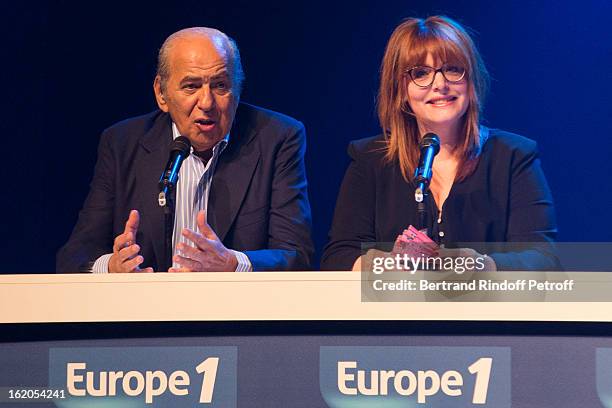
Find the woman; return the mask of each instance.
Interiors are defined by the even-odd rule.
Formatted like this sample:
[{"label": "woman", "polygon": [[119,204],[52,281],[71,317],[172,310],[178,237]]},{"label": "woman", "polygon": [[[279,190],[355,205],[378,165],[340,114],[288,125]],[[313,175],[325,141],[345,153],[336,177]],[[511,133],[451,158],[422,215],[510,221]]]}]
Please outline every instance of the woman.
[{"label": "woman", "polygon": [[388,43],[381,66],[381,77],[378,98],[378,113],[383,135],[351,142],[348,151],[352,161],[347,171],[340,190],[328,244],[325,248],[321,264],[322,269],[335,270],[360,269],[361,245],[368,242],[394,242],[409,225],[418,226],[415,186],[412,180],[420,156],[419,143],[425,133],[433,132],[440,137],[440,149],[434,161],[430,192],[425,201],[428,231],[433,240],[448,247],[460,242],[539,242],[544,244],[523,245],[512,251],[495,252],[488,249],[488,269],[518,270],[541,269],[555,269],[558,263],[554,254],[548,251],[557,231],[551,194],[541,169],[535,142],[521,136],[480,126],[481,109],[488,83],[488,74],[471,38],[458,23],[446,17],[436,16],[425,19],[407,19],[395,29]]}]

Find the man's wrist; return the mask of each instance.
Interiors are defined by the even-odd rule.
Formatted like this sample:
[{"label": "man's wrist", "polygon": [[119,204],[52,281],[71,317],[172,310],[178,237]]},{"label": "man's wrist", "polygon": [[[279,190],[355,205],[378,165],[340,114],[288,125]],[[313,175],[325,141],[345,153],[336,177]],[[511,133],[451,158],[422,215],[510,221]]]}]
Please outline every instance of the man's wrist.
[{"label": "man's wrist", "polygon": [[253,271],[252,265],[247,255],[242,252],[237,251],[233,250],[230,250],[234,255],[237,262],[237,265],[235,269],[236,272],[249,272]]},{"label": "man's wrist", "polygon": [[110,254],[106,254],[99,257],[93,264],[91,270],[92,273],[108,273],[109,271],[109,263],[111,258],[113,254],[111,252]]}]

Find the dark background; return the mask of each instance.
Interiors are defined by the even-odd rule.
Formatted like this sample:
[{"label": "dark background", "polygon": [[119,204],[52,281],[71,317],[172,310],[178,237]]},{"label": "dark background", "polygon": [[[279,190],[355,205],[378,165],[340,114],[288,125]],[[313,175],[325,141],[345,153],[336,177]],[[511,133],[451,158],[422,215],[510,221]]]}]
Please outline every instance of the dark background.
[{"label": "dark background", "polygon": [[188,26],[212,26],[235,38],[241,50],[246,79],[242,100],[292,115],[305,123],[308,134],[307,161],[315,240],[319,251],[325,243],[338,188],[348,161],[345,151],[348,141],[379,133],[375,105],[379,65],[388,36],[403,17],[446,14],[471,28],[493,79],[483,123],[525,135],[539,142],[543,165],[556,201],[561,241],[612,241],[612,224],[607,213],[611,199],[612,143],[612,37],[609,26],[612,4],[609,0],[500,2],[492,1],[378,1],[365,3],[323,2],[215,2],[202,0],[177,2],[8,2],[0,7],[2,110],[3,159],[2,174],[3,259],[0,268],[2,273],[53,272],[55,251],[67,240],[88,189],[96,157],[96,147],[101,130],[120,120],[155,109],[152,87],[157,50],[167,35]]}]

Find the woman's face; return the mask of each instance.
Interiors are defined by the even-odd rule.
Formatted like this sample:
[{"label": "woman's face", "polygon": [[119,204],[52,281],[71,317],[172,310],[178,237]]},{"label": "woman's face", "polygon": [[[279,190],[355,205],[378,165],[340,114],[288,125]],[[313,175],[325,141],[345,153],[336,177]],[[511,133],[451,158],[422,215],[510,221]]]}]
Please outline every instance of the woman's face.
[{"label": "woman's face", "polygon": [[[408,102],[416,118],[417,122],[422,130],[432,130],[453,129],[459,124],[469,105],[468,86],[468,82],[467,75],[458,82],[451,82],[447,81],[441,72],[437,72],[431,85],[425,88],[417,86],[410,78],[410,76],[406,76]],[[444,62],[436,63],[430,53],[424,64],[438,70]]]}]

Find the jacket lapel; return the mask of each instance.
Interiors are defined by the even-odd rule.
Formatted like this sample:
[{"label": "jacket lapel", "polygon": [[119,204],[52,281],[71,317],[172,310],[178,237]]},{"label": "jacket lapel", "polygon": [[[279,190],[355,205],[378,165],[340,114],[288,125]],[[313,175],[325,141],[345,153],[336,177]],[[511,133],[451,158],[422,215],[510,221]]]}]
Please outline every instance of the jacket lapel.
[{"label": "jacket lapel", "polygon": [[230,134],[229,143],[226,149],[220,156],[213,177],[209,198],[207,219],[209,224],[222,242],[224,240],[237,215],[253,177],[261,154],[256,143],[250,143],[257,132],[252,113],[246,109],[242,109],[242,104],[238,110],[235,122]]}]

